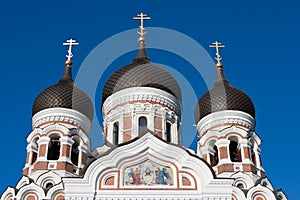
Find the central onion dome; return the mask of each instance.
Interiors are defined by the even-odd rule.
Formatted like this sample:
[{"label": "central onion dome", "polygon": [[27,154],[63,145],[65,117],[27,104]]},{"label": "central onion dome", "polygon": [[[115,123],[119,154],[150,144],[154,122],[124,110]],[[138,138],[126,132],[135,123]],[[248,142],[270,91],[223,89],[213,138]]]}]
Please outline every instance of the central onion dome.
[{"label": "central onion dome", "polygon": [[139,38],[139,49],[135,58],[130,64],[123,67],[116,71],[109,79],[106,83],[103,90],[102,97],[102,105],[108,97],[113,94],[124,89],[134,87],[150,87],[160,89],[171,94],[176,97],[181,104],[181,91],[179,86],[177,82],[173,76],[163,68],[153,64],[148,57],[146,53],[145,46],[144,41],[145,43],[145,38]]},{"label": "central onion dome", "polygon": [[195,120],[197,124],[201,119],[210,114],[214,112],[222,111],[227,110],[233,110],[242,111],[250,115],[255,119],[255,110],[254,105],[249,96],[242,91],[238,89],[233,87],[226,79],[222,69],[223,65],[219,62],[217,65],[217,78],[215,83],[212,89],[205,93],[199,100],[195,110]]},{"label": "central onion dome", "polygon": [[67,61],[64,73],[61,79],[58,83],[47,88],[40,93],[36,98],[33,105],[32,110],[32,116],[33,116],[40,111],[50,108],[64,108],[73,109],[85,115],[88,119],[92,121],[94,113],[92,103],[89,97],[82,90],[75,86],[72,76],[71,67],[72,63]]}]

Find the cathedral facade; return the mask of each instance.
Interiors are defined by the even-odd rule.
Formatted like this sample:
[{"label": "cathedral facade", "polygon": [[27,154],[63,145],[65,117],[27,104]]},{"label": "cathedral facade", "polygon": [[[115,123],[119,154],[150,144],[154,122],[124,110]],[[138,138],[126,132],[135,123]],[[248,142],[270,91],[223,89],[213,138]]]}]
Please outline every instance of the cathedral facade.
[{"label": "cathedral facade", "polygon": [[[32,109],[32,130],[27,138],[27,154],[23,175],[15,187],[8,187],[1,196],[1,200],[58,200],[143,199],[156,199],[185,200],[189,199],[210,200],[287,200],[284,192],[279,189],[274,189],[263,168],[260,153],[261,139],[255,131],[255,111],[253,102],[244,92],[232,86],[225,77],[219,51],[220,43],[216,42],[212,45],[217,49],[216,78],[214,86],[200,98],[195,108],[195,121],[199,138],[196,151],[183,146],[181,139],[184,135],[181,130],[182,99],[180,87],[175,78],[163,68],[152,63],[146,53],[143,23],[141,23],[138,42],[139,47],[136,56],[131,63],[117,70],[107,81],[102,92],[102,106],[104,145],[92,150],[89,135],[94,114],[94,107],[86,93],[76,86],[72,77],[71,46],[77,43],[73,40],[68,40],[69,52],[62,78],[55,84],[45,89],[36,97]],[[142,22],[148,17],[141,13],[138,17]]]}]

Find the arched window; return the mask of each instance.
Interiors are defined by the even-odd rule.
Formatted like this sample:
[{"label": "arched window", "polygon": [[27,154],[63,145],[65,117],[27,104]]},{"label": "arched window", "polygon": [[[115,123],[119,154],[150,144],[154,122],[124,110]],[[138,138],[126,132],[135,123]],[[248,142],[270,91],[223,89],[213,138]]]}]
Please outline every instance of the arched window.
[{"label": "arched window", "polygon": [[79,155],[79,144],[80,144],[78,139],[73,139],[73,143],[74,142],[72,145],[71,154],[71,160],[73,164],[77,166],[78,165]]},{"label": "arched window", "polygon": [[32,152],[31,159],[31,163],[29,164],[32,164],[36,162],[38,153],[38,144],[37,142],[38,138],[35,138],[32,143],[31,146]]},{"label": "arched window", "polygon": [[165,135],[166,141],[171,142],[171,123],[167,122],[166,124],[166,128]]},{"label": "arched window", "polygon": [[138,123],[139,127],[139,137],[147,128],[147,118],[145,117],[139,117]]},{"label": "arched window", "polygon": [[229,148],[230,154],[230,158],[232,162],[241,162],[242,160],[241,154],[240,150],[238,146],[238,142],[236,140],[232,139],[230,141]]},{"label": "arched window", "polygon": [[60,137],[58,135],[54,135],[50,137],[50,140],[48,146],[48,150],[47,159],[50,160],[58,160],[60,155],[60,140],[59,142]]},{"label": "arched window", "polygon": [[115,122],[113,125],[113,144],[117,145],[119,142],[119,122]]}]

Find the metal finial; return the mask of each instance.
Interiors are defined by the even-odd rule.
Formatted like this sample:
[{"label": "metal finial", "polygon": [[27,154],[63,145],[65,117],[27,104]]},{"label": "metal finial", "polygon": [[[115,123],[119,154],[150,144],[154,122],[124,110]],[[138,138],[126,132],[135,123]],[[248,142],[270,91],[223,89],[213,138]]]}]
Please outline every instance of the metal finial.
[{"label": "metal finial", "polygon": [[211,48],[216,48],[216,55],[215,59],[217,60],[217,64],[216,65],[218,69],[222,68],[223,66],[222,62],[221,64],[222,57],[221,57],[219,52],[219,48],[223,48],[226,46],[222,45],[221,44],[221,43],[217,41],[215,42],[213,42],[212,45],[208,46]]},{"label": "metal finial", "polygon": [[137,17],[132,18],[135,20],[140,20],[140,27],[139,25],[140,31],[137,31],[137,32],[140,36],[140,38],[144,38],[144,36],[147,32],[143,30],[145,30],[144,25],[144,20],[149,20],[152,18],[150,17],[149,17],[145,14],[143,13],[137,14]]},{"label": "metal finial", "polygon": [[72,50],[72,46],[74,45],[78,45],[80,44],[75,41],[77,40],[70,39],[68,40],[64,43],[62,44],[65,46],[69,46],[68,53],[66,56],[67,58],[66,65],[72,65],[71,58],[73,57]]}]

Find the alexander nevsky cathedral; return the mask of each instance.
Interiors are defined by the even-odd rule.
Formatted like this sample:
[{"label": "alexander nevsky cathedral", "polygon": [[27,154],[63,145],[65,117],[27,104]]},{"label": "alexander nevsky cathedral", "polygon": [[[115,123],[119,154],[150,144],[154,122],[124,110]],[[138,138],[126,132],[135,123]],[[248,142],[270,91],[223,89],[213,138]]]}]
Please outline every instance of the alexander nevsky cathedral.
[{"label": "alexander nevsky cathedral", "polygon": [[105,138],[105,144],[92,150],[89,136],[94,114],[94,106],[88,95],[75,84],[72,77],[72,45],[76,44],[75,40],[69,40],[64,44],[69,45],[69,49],[63,75],[57,83],[45,89],[35,98],[32,108],[32,130],[27,137],[26,160],[23,173],[15,187],[8,187],[1,196],[1,200],[193,200],[287,200],[286,194],[280,189],[275,189],[265,174],[261,159],[261,139],[255,131],[255,110],[253,102],[247,94],[231,85],[224,75],[219,49],[223,45],[215,41],[212,46],[216,49],[216,79],[213,87],[202,95],[195,107],[195,112],[188,115],[194,115],[198,138],[196,151],[182,145],[182,138],[186,134],[181,132],[182,98],[180,86],[175,78],[163,68],[152,63],[146,53],[143,20],[150,18],[142,13],[135,18],[141,21],[136,56],[131,62],[115,71],[106,82],[102,94],[102,100],[103,134]]}]

